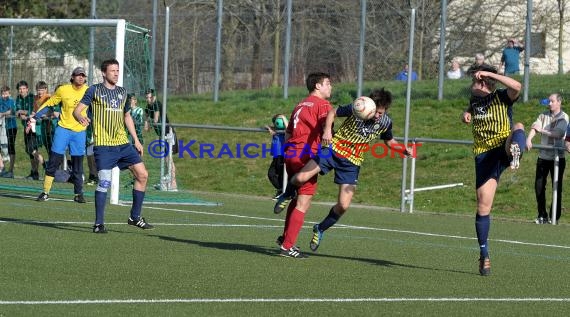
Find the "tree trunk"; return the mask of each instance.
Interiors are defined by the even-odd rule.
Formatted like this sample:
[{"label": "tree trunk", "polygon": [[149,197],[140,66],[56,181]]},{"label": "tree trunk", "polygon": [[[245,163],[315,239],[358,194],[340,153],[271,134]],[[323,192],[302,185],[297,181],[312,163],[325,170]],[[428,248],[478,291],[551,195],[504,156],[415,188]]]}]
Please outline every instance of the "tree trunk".
[{"label": "tree trunk", "polygon": [[279,65],[281,61],[281,29],[279,22],[275,31],[275,35],[273,38],[273,71],[271,74],[271,87],[279,87],[279,81],[280,69]]},{"label": "tree trunk", "polygon": [[563,48],[564,40],[563,42],[564,32],[564,18],[566,1],[564,0],[558,0],[559,14],[559,21],[558,44],[558,72],[559,76],[564,74],[563,55]]},{"label": "tree trunk", "polygon": [[223,53],[221,75],[221,90],[233,90],[235,87],[235,64],[237,57],[237,48],[236,46],[239,23],[239,21],[230,14],[224,22],[223,37],[226,40],[223,44]]},{"label": "tree trunk", "polygon": [[197,90],[197,74],[196,55],[197,51],[198,31],[198,19],[194,19],[192,35],[191,52],[191,92],[196,94]]},{"label": "tree trunk", "polygon": [[273,66],[271,86],[274,87],[279,87],[280,67],[280,63],[281,61],[280,56],[281,48],[280,43],[281,39],[280,34],[281,36],[281,28],[280,9],[280,2],[281,1],[277,0],[275,8],[274,7],[275,13],[275,27],[273,51]]},{"label": "tree trunk", "polygon": [[262,36],[257,40],[253,41],[252,53],[251,76],[251,89],[261,89],[261,82],[263,66],[262,65],[261,46]]}]

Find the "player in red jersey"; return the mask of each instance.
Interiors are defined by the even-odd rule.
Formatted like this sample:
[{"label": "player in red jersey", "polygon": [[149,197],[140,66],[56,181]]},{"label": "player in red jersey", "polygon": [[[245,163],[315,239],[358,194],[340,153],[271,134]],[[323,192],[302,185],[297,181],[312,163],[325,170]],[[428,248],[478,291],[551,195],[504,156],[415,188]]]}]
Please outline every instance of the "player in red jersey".
[{"label": "player in red jersey", "polygon": [[[300,102],[293,110],[285,136],[285,164],[288,175],[293,175],[302,169],[305,164],[319,151],[323,129],[326,120],[327,114],[332,107],[327,99],[331,97],[332,87],[329,74],[324,73],[310,73],[306,79],[306,85],[310,95]],[[315,176],[298,188],[297,196],[290,202],[286,215],[283,235],[278,237],[277,242],[280,246],[280,255],[285,257],[302,258],[306,257],[295,245],[298,235],[303,224],[305,215],[310,206],[312,197],[316,191],[317,185],[317,176]],[[275,206],[274,213],[280,213],[289,201],[280,206]]]}]

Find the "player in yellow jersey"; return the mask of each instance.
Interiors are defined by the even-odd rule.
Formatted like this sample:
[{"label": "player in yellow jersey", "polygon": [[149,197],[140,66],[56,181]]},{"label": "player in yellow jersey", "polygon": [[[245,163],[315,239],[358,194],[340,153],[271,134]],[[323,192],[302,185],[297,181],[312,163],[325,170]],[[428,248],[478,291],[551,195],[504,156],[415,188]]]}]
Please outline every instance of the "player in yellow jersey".
[{"label": "player in yellow jersey", "polygon": [[[485,276],[490,274],[490,262],[488,248],[488,236],[490,225],[490,214],[499,179],[502,172],[510,165],[512,169],[517,169],[522,153],[526,147],[526,139],[523,123],[513,124],[512,115],[513,104],[519,97],[522,84],[511,78],[498,74],[495,67],[483,64],[474,69],[472,82],[470,103],[467,109],[462,113],[462,121],[467,124],[472,123],[474,143],[476,182],[477,210],[475,224],[478,241],[480,247],[479,270],[480,274]],[[496,88],[497,81],[507,88],[501,89]]]},{"label": "player in yellow jersey", "polygon": [[65,152],[68,147],[71,157],[72,172],[71,179],[74,185],[74,201],[80,203],[86,203],[83,194],[83,158],[85,154],[85,140],[86,136],[85,127],[73,118],[73,112],[87,89],[87,85],[85,85],[86,75],[84,68],[80,67],[76,67],[71,74],[70,83],[59,86],[51,97],[38,108],[38,110],[30,120],[30,125],[32,125],[40,118],[48,113],[50,109],[62,103],[59,121],[54,134],[53,141],[49,156],[49,160],[46,168],[43,188],[43,192],[38,196],[37,201],[45,201],[49,199],[49,194],[55,177],[55,173],[59,166],[63,163]]},{"label": "player in yellow jersey", "polygon": [[[78,122],[86,128],[90,123],[93,127],[94,145],[93,150],[99,179],[95,194],[95,223],[93,227],[93,233],[106,233],[107,231],[104,225],[104,216],[107,192],[111,185],[112,168],[117,167],[122,170],[129,168],[134,177],[132,194],[132,205],[127,224],[143,229],[153,229],[152,225],[148,224],[141,216],[142,208],[148,177],[148,173],[142,160],[143,147],[138,138],[133,120],[130,113],[130,104],[127,104],[127,93],[124,87],[117,86],[120,70],[118,60],[110,59],[102,62],[100,69],[103,76],[103,83],[92,85],[88,89],[73,113]],[[134,144],[129,143],[125,126],[132,139]],[[92,119],[86,116],[84,111],[89,108]]]},{"label": "player in yellow jersey", "polygon": [[[322,137],[322,143],[324,147],[320,149],[319,154],[311,159],[299,172],[292,176],[284,194],[279,196],[276,206],[283,200],[287,200],[295,195],[295,188],[300,186],[319,173],[323,175],[333,170],[335,171],[334,182],[339,185],[339,192],[337,202],[330,210],[329,214],[318,224],[313,226],[313,236],[309,245],[312,251],[316,251],[322,240],[324,232],[335,224],[348,209],[355,192],[361,165],[364,159],[363,154],[369,147],[368,143],[378,138],[383,140],[385,144],[393,150],[407,156],[411,155],[412,151],[396,141],[392,134],[392,121],[387,113],[392,101],[392,94],[383,88],[372,91],[369,96],[376,103],[376,112],[374,118],[367,120],[361,120],[353,115],[352,104],[328,111]],[[347,117],[333,137],[332,127],[336,116],[341,117]]]}]

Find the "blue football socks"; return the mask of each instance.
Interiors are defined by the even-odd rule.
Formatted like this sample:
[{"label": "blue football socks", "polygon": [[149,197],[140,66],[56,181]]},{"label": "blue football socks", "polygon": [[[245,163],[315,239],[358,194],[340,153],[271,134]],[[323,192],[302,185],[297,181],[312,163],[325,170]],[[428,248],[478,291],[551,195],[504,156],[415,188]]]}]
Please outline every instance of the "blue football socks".
[{"label": "blue football socks", "polygon": [[131,219],[135,220],[136,219],[140,218],[143,203],[145,194],[145,193],[146,192],[133,189],[132,192],[132,200],[133,198],[132,208],[130,213]]},{"label": "blue football socks", "polygon": [[490,228],[490,215],[482,216],[478,214],[476,216],[475,226],[477,235],[477,237],[480,249],[480,257],[484,258],[489,256],[488,247],[488,236]]},{"label": "blue football socks", "polygon": [[323,232],[334,225],[340,218],[340,215],[337,215],[333,210],[333,208],[331,208],[328,215],[326,217],[322,222],[318,224],[319,231]]},{"label": "blue football socks", "polygon": [[95,194],[95,209],[96,215],[95,224],[99,225],[100,224],[104,224],[104,214],[105,206],[106,202],[107,192],[97,191],[96,189]]}]

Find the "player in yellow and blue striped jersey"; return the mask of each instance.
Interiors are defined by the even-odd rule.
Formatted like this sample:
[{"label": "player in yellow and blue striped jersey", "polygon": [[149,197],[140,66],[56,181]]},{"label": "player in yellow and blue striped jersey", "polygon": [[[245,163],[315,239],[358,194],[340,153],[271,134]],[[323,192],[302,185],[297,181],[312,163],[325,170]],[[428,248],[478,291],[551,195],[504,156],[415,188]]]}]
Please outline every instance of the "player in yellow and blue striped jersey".
[{"label": "player in yellow and blue striped jersey", "polygon": [[[114,59],[102,61],[101,68],[104,82],[90,86],[73,113],[77,121],[84,126],[91,124],[93,128],[94,144],[93,148],[99,180],[95,193],[95,223],[93,227],[93,233],[107,233],[104,223],[104,216],[107,192],[111,185],[112,170],[115,166],[122,170],[129,168],[135,179],[132,192],[132,206],[127,223],[142,229],[153,229],[152,225],[148,224],[141,215],[148,177],[148,173],[141,158],[143,154],[143,147],[138,138],[127,100],[126,89],[117,85],[120,70],[118,61]],[[85,108],[89,109],[92,119],[81,113]],[[125,130],[125,125],[134,142],[130,143]]]},{"label": "player in yellow and blue striped jersey", "polygon": [[[511,169],[517,169],[523,152],[526,147],[526,139],[523,123],[513,123],[512,112],[513,105],[520,95],[521,85],[518,81],[509,77],[500,75],[495,67],[484,64],[474,69],[471,87],[471,96],[468,108],[462,113],[462,121],[467,124],[472,123],[474,142],[473,151],[475,155],[477,210],[475,224],[478,241],[480,249],[479,270],[480,274],[485,276],[490,274],[490,261],[488,249],[488,237],[490,226],[490,213],[501,173],[510,165]],[[496,83],[500,83],[507,88],[496,89]]]}]

